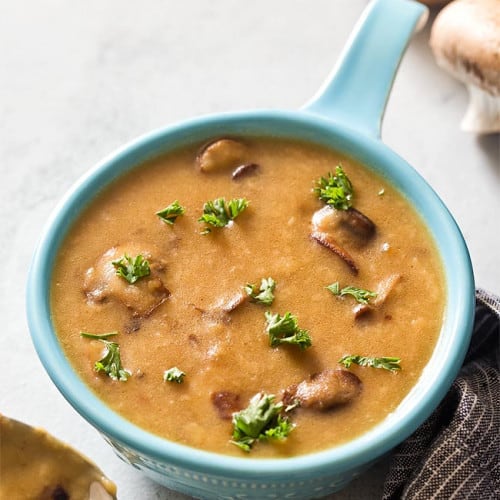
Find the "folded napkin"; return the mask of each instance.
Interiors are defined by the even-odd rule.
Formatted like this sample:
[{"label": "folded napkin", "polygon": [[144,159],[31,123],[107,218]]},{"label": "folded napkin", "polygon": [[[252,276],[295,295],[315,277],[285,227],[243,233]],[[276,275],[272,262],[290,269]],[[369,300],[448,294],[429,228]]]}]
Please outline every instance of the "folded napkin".
[{"label": "folded napkin", "polygon": [[479,289],[476,293],[476,312],[472,341],[462,368],[450,391],[429,419],[411,436],[395,450],[384,486],[383,500],[406,499],[460,499],[500,500],[500,298]]}]

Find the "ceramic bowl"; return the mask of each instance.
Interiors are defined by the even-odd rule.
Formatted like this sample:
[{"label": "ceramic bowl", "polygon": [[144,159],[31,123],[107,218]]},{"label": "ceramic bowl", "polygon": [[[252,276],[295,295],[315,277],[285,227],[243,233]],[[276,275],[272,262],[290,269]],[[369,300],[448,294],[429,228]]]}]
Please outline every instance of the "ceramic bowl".
[{"label": "ceramic bowl", "polygon": [[[420,4],[407,0],[378,0],[370,4],[356,28],[336,68],[321,90],[303,109],[296,111],[254,111],[197,118],[144,135],[106,158],[75,184],[56,208],[45,228],[33,259],[27,290],[27,308],[30,331],[41,361],[57,387],[73,407],[102,434],[122,459],[167,487],[200,498],[305,498],[323,496],[340,489],[418,428],[437,406],[451,385],[462,363],[470,340],[474,311],[474,283],[468,251],[456,223],[436,194],[411,166],[381,142],[379,133],[382,116],[398,64],[410,37],[426,11]],[[370,431],[346,444],[312,454],[284,459],[253,459],[249,457],[236,458],[203,451],[175,443],[146,432],[115,413],[100,401],[75,373],[64,355],[51,322],[49,292],[52,272],[59,247],[73,221],[100,188],[146,160],[184,145],[228,134],[242,136],[276,136],[309,141],[335,149],[381,174],[402,192],[424,219],[437,243],[446,278],[446,315],[435,350],[416,386],[393,413]]]}]

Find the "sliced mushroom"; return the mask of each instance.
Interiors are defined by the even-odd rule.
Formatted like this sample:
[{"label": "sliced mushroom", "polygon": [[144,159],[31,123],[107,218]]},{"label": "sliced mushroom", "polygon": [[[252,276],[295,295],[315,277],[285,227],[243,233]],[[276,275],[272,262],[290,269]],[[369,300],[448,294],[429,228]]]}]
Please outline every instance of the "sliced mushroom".
[{"label": "sliced mushroom", "polygon": [[218,323],[229,323],[231,320],[230,313],[248,301],[249,297],[247,294],[240,291],[228,296],[224,296],[220,297],[216,304],[207,308],[200,307],[194,304],[190,304],[196,311],[200,312],[203,318],[210,321]]},{"label": "sliced mushroom", "polygon": [[210,398],[213,405],[217,411],[220,418],[224,420],[230,420],[233,413],[241,409],[240,400],[239,394],[233,392],[227,391],[219,391],[211,394]]},{"label": "sliced mushroom", "polygon": [[309,408],[322,411],[330,409],[338,405],[349,403],[360,394],[362,388],[362,384],[359,378],[353,373],[347,370],[341,369],[326,369],[324,371],[311,375],[309,379],[288,387],[284,393],[283,402],[288,405],[298,402],[301,408]]},{"label": "sliced mushroom", "polygon": [[469,104],[461,123],[461,128],[466,131],[481,133],[500,132],[500,2],[496,0],[461,0],[451,2],[438,15],[433,24],[430,39],[430,44],[438,65],[466,85],[469,92]]},{"label": "sliced mushroom", "polygon": [[347,210],[338,210],[330,206],[326,206],[312,214],[312,228],[311,237],[341,257],[356,275],[358,272],[358,268],[353,258],[345,248],[346,244],[356,247],[361,247],[367,244],[374,237],[376,230],[376,226],[369,218],[354,208],[350,208]]},{"label": "sliced mushroom", "polygon": [[354,274],[358,274],[359,270],[353,259],[351,255],[336,242],[332,236],[327,233],[312,230],[310,237],[336,254],[349,266],[351,270]]},{"label": "sliced mushroom", "polygon": [[[116,302],[122,304],[128,308],[134,316],[144,317],[150,314],[169,297],[170,293],[164,283],[164,273],[167,265],[160,259],[154,259],[149,252],[135,245],[113,247],[104,253],[97,261],[94,266],[88,269],[84,277],[83,290],[89,303],[98,304],[110,302]],[[124,256],[126,254],[131,256],[142,255],[150,263],[150,275],[146,276],[131,284],[117,274],[112,262]]]},{"label": "sliced mushroom", "polygon": [[374,236],[376,229],[375,224],[365,215],[356,209],[352,207],[344,211],[336,211],[341,213],[336,215],[339,217],[339,229],[346,229],[355,236],[364,244]]},{"label": "sliced mushroom", "polygon": [[226,138],[222,138],[209,143],[202,148],[197,157],[197,165],[200,171],[207,173],[213,172],[236,167],[243,164],[247,155],[247,148],[242,142],[232,139]]},{"label": "sliced mushroom", "polygon": [[402,275],[396,273],[389,276],[380,282],[376,290],[377,296],[367,304],[357,304],[353,310],[355,318],[359,318],[369,312],[382,306],[385,302],[400,280]]},{"label": "sliced mushroom", "polygon": [[239,166],[233,171],[232,175],[232,179],[236,181],[244,177],[255,174],[259,169],[260,168],[258,164],[254,163],[247,163]]}]

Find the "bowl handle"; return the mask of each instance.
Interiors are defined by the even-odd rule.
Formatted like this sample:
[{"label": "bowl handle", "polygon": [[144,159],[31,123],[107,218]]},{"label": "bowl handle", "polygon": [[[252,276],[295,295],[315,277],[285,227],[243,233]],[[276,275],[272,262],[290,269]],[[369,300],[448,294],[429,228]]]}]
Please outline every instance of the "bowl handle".
[{"label": "bowl handle", "polygon": [[373,0],[367,7],[354,29],[336,65],[324,84],[317,93],[302,109],[306,111],[321,115],[341,124],[373,137],[380,138],[381,123],[389,94],[401,59],[411,36],[425,25],[428,15],[428,9],[421,4],[412,0]]}]

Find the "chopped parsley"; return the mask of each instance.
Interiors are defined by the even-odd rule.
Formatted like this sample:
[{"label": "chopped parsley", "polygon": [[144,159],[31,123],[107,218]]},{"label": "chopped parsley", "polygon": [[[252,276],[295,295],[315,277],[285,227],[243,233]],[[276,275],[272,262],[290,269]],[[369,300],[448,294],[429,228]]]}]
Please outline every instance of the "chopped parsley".
[{"label": "chopped parsley", "polygon": [[312,345],[311,339],[307,330],[301,329],[298,326],[297,317],[288,312],[283,316],[266,311],[265,315],[267,322],[266,329],[269,336],[270,346],[273,347],[283,344],[296,344],[303,350],[304,350]]},{"label": "chopped parsley", "polygon": [[240,448],[244,451],[249,452],[256,441],[276,440],[283,440],[288,436],[295,426],[286,417],[282,416],[283,407],[283,403],[274,403],[275,396],[270,394],[259,393],[252,397],[247,408],[233,414],[232,422],[233,424],[233,433],[231,442]]},{"label": "chopped parsley", "polygon": [[400,362],[401,362],[400,358],[394,357],[367,357],[356,355],[347,355],[342,357],[339,361],[339,363],[344,365],[347,369],[350,367],[352,363],[362,366],[378,368],[385,369],[391,371],[397,371],[401,369]]},{"label": "chopped parsley", "polygon": [[87,332],[81,331],[80,334],[81,337],[85,338],[98,340],[101,339],[106,339],[112,336],[114,336],[118,335],[118,332],[116,331],[105,333],[99,334],[95,334]]},{"label": "chopped parsley", "polygon": [[336,282],[326,287],[333,295],[340,296],[349,295],[353,296],[358,303],[364,304],[368,304],[369,300],[373,298],[377,297],[377,293],[372,291],[366,290],[358,287],[352,286],[347,286],[341,289],[339,284],[340,283]]},{"label": "chopped parsley", "polygon": [[173,367],[163,372],[165,373],[163,375],[163,380],[166,382],[175,382],[179,384],[182,383],[184,378],[186,374],[178,368],[177,367]]},{"label": "chopped parsley", "polygon": [[128,370],[123,369],[121,362],[120,349],[117,343],[102,339],[97,339],[105,345],[106,351],[104,355],[100,360],[95,362],[94,368],[96,372],[104,371],[108,376],[114,380],[127,381],[127,380],[131,374]]},{"label": "chopped parsley", "polygon": [[207,225],[202,232],[202,234],[207,234],[211,232],[210,226],[217,228],[225,227],[246,209],[248,205],[248,202],[245,198],[233,199],[226,202],[224,198],[217,198],[216,200],[205,202],[203,209],[203,215],[198,220],[199,222],[203,222]]},{"label": "chopped parsley", "polygon": [[139,278],[150,275],[150,269],[149,262],[140,254],[133,258],[126,254],[119,259],[112,261],[112,265],[115,267],[117,275],[127,280],[130,284],[134,284]]},{"label": "chopped parsley", "polygon": [[175,201],[160,211],[156,212],[156,215],[164,222],[170,225],[173,225],[177,218],[185,213],[185,208],[181,206],[177,199]]},{"label": "chopped parsley", "polygon": [[266,278],[262,278],[259,290],[256,285],[252,284],[246,284],[244,290],[250,297],[252,301],[266,305],[271,305],[274,299],[274,294],[273,294],[276,284],[272,277]]},{"label": "chopped parsley", "polygon": [[339,210],[347,210],[352,206],[353,188],[349,179],[343,170],[342,166],[338,165],[335,170],[335,174],[329,172],[326,177],[321,177],[316,183],[316,185],[313,189],[314,192],[321,200]]}]

